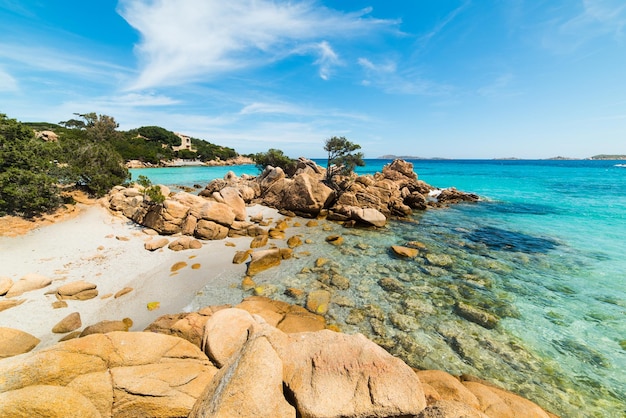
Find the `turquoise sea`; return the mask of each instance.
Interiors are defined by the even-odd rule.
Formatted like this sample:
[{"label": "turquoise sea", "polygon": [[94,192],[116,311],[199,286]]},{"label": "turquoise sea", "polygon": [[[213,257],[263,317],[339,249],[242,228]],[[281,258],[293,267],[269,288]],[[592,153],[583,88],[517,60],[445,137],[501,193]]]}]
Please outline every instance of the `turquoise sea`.
[{"label": "turquoise sea", "polygon": [[[327,286],[335,291],[327,319],[347,332],[362,332],[414,367],[443,369],[456,374],[466,373],[489,380],[521,394],[563,417],[626,417],[626,168],[623,161],[414,160],[414,168],[420,179],[438,188],[452,187],[481,195],[480,203],[458,205],[445,209],[414,213],[412,221],[391,221],[383,230],[347,229],[334,225],[305,232],[314,243],[300,248],[312,254],[282,263],[279,274],[271,269],[254,278],[272,297],[295,303],[283,293],[288,286],[307,290]],[[155,183],[186,186],[203,185],[232,169],[236,174],[259,174],[253,165],[230,167],[190,167],[132,170],[133,176],[146,175]],[[455,307],[459,300],[501,318],[496,328],[488,329],[462,318]],[[400,260],[391,254],[388,247],[413,241],[421,242],[425,248],[415,260]],[[378,172],[390,160],[366,160],[367,165],[357,170],[361,174]],[[346,243],[339,248],[326,244],[323,238],[335,231],[344,235]],[[193,302],[199,306],[214,303],[209,287]],[[333,260],[327,267],[315,269],[312,262],[320,256]]]}]

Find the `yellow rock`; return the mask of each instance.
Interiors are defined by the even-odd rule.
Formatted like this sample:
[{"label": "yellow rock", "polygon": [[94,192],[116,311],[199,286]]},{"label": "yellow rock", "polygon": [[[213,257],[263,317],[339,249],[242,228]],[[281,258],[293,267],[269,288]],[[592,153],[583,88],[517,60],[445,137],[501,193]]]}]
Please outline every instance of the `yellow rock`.
[{"label": "yellow rock", "polygon": [[133,291],[133,288],[129,287],[126,287],[115,293],[114,298],[118,298]]},{"label": "yellow rock", "polygon": [[300,237],[296,235],[294,235],[287,240],[287,244],[289,247],[290,248],[294,248],[302,245],[302,241]]},{"label": "yellow rock", "polygon": [[187,266],[187,263],[183,261],[173,264],[171,268],[171,272],[175,272]]},{"label": "yellow rock", "polygon": [[256,284],[249,275],[243,278],[242,285],[241,285],[243,290],[246,291],[250,290],[256,287]]},{"label": "yellow rock", "polygon": [[310,292],[307,299],[306,308],[310,311],[322,315],[328,311],[328,307],[330,302],[331,295],[329,291],[323,290],[315,290]]},{"label": "yellow rock", "polygon": [[276,223],[275,229],[283,231],[288,228],[288,225],[286,221],[284,220],[283,220]]},{"label": "yellow rock", "polygon": [[401,257],[411,258],[415,258],[419,253],[418,249],[414,248],[407,247],[395,245],[391,246],[392,251],[397,255]]},{"label": "yellow rock", "polygon": [[241,264],[245,262],[248,258],[252,252],[251,250],[246,250],[248,251],[239,251],[235,253],[232,263],[235,264]]},{"label": "yellow rock", "polygon": [[336,246],[342,245],[344,241],[344,239],[342,236],[338,235],[331,235],[325,238],[326,242]]},{"label": "yellow rock", "polygon": [[315,266],[317,267],[321,267],[328,263],[330,261],[329,259],[320,257],[315,262]]},{"label": "yellow rock", "polygon": [[149,302],[147,305],[147,309],[150,311],[152,311],[160,308],[160,302],[156,301],[152,302]]}]

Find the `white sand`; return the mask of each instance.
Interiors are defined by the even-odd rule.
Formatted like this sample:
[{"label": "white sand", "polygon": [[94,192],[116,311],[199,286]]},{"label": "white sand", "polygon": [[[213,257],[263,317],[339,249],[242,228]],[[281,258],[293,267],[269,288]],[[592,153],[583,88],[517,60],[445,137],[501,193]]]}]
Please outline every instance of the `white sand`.
[{"label": "white sand", "polygon": [[[25,274],[36,273],[52,278],[52,284],[45,288],[28,292],[14,298],[26,300],[20,305],[0,312],[0,327],[16,328],[29,333],[40,339],[39,349],[56,343],[64,334],[54,334],[50,331],[60,320],[73,312],[80,312],[83,327],[104,320],[120,320],[126,317],[133,319],[133,330],[142,330],[157,317],[165,314],[182,312],[196,293],[209,284],[219,303],[239,303],[244,293],[238,289],[246,269],[246,264],[236,265],[231,262],[235,251],[249,248],[251,238],[237,238],[214,241],[203,241],[203,249],[174,252],[166,248],[152,252],[144,250],[144,242],[151,237],[142,232],[141,227],[124,219],[115,217],[98,204],[84,209],[77,217],[37,229],[18,237],[0,237],[0,277],[9,277],[15,282]],[[99,294],[96,298],[84,301],[68,300],[68,307],[55,309],[51,305],[57,300],[55,294],[47,294],[62,285],[80,280],[96,284]],[[274,210],[260,206],[248,207],[248,214],[263,213],[264,217],[276,220],[282,217]],[[127,286],[132,287],[133,291],[116,299],[112,296],[102,299],[106,295],[115,293]],[[187,266],[172,274],[171,267],[178,262],[186,262]],[[148,302],[160,302],[160,308],[152,311],[147,310]],[[236,247],[225,246],[226,242],[233,243]],[[199,268],[193,269],[193,264],[199,264]]]}]

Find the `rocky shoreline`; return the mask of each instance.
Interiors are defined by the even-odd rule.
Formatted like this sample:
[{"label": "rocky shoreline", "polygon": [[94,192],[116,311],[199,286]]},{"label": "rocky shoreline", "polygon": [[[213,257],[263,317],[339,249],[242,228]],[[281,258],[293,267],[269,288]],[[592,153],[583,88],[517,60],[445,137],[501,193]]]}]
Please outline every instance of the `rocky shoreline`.
[{"label": "rocky shoreline", "polygon": [[472,376],[454,376],[437,370],[414,370],[360,334],[348,335],[325,329],[324,319],[299,307],[261,297],[249,297],[236,306],[211,306],[196,312],[161,317],[142,332],[111,331],[104,329],[36,352],[19,355],[0,361],[0,416],[7,417],[124,417],[129,416],[174,417],[244,417],[261,416],[284,417],[413,417],[424,418],[447,417],[555,417],[532,402]]},{"label": "rocky shoreline", "polygon": [[154,164],[137,160],[131,160],[126,162],[126,168],[133,169],[149,168],[172,167],[195,166],[208,166],[212,167],[217,166],[229,166],[240,165],[255,164],[251,158],[243,156],[239,156],[226,160],[219,160],[221,159],[207,161],[175,159],[176,160],[161,160],[158,164]]},{"label": "rocky shoreline", "polygon": [[[64,318],[54,328],[63,341],[39,350],[37,338],[16,329],[0,328],[3,342],[0,346],[0,363],[0,416],[122,416],[195,417],[222,416],[382,417],[387,416],[440,417],[555,417],[530,401],[470,375],[454,376],[442,371],[413,369],[361,334],[344,335],[324,318],[331,300],[330,288],[342,289],[341,274],[328,274],[328,284],[304,294],[299,288],[286,289],[303,307],[258,296],[247,297],[238,305],[209,306],[190,313],[169,313],[151,322],[143,332],[128,332],[134,322],[128,318],[102,321],[83,328],[75,313]],[[316,228],[324,218],[349,226],[384,227],[388,218],[406,216],[408,210],[444,207],[451,202],[474,201],[479,197],[454,190],[441,191],[418,181],[409,164],[398,160],[378,175],[335,179],[338,189],[323,184],[324,171],[301,159],[299,173],[288,179],[280,169],[268,168],[259,178],[238,178],[231,174],[206,186],[200,196],[161,190],[168,197],[161,206],[150,203],[139,187],[115,188],[103,203],[120,219],[128,218],[146,227],[142,233],[146,255],[160,257],[180,252],[196,252],[210,240],[243,237],[248,249],[232,242],[232,264],[242,271],[241,289],[261,296],[267,288],[254,282],[255,275],[280,265],[282,260],[306,255],[293,250],[306,243],[307,237],[297,233],[287,237],[286,228],[300,226]],[[80,280],[57,288],[53,294],[59,303],[93,299],[98,293],[95,285]],[[457,304],[458,314],[485,327],[492,326],[492,318],[464,304]],[[250,205],[258,203],[277,208],[288,218],[274,219],[250,212]],[[418,244],[390,248],[399,257],[409,259],[421,250]],[[15,302],[21,282],[9,283],[1,302]],[[140,289],[125,287],[116,291],[114,299],[138,298]],[[391,292],[402,284],[391,279],[378,284]],[[183,260],[171,266],[171,277],[189,265]],[[341,247],[342,235],[328,235],[326,242]],[[159,309],[159,302],[143,303],[148,310]],[[317,259],[315,269],[323,269],[328,260]],[[38,284],[45,289],[52,281]]]},{"label": "rocky shoreline", "polygon": [[291,178],[287,177],[282,169],[269,166],[257,177],[246,176],[238,177],[231,172],[223,179],[213,180],[197,196],[186,192],[170,193],[169,189],[162,185],[162,194],[167,197],[162,204],[155,205],[145,196],[142,189],[138,186],[128,188],[116,187],[110,195],[109,202],[110,209],[123,215],[141,225],[150,228],[163,235],[181,234],[207,240],[222,239],[228,236],[257,235],[259,231],[250,223],[245,221],[245,205],[257,204],[278,209],[285,215],[309,218],[324,218],[351,226],[360,225],[378,227],[383,227],[390,217],[408,218],[414,211],[440,207],[461,202],[475,202],[479,200],[478,195],[461,192],[453,188],[437,189],[418,179],[412,164],[401,160],[396,160],[384,167],[382,173],[362,176],[335,176],[332,186],[325,183],[325,170],[312,161],[301,158],[298,162],[297,170]]}]

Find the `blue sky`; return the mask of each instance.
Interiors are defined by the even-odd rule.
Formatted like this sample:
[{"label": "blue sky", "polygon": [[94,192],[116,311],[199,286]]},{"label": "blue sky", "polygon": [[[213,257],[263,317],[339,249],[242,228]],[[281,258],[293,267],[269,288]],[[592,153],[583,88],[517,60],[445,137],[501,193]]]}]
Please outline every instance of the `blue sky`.
[{"label": "blue sky", "polygon": [[601,153],[626,154],[626,3],[622,0],[355,0],[293,1],[245,0],[132,0],[108,1],[0,0],[0,112],[18,120],[58,122],[72,118],[74,112],[94,112],[114,116],[123,130],[152,124],[234,148],[242,154],[280,148],[289,156],[321,157],[325,138],[341,135],[360,145],[367,158],[388,154],[454,158],[549,158],[557,155],[582,158]]}]

